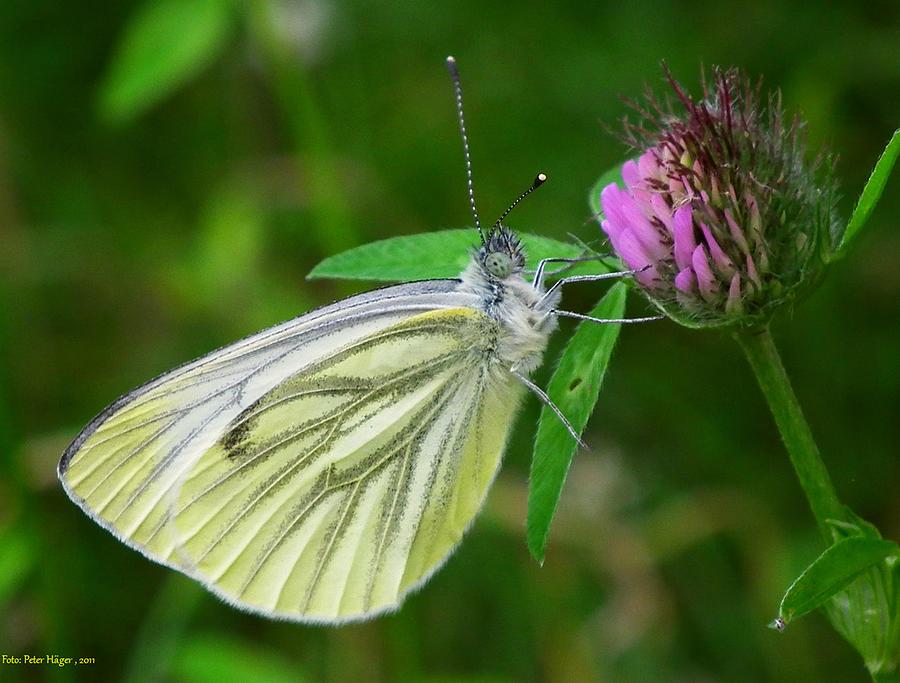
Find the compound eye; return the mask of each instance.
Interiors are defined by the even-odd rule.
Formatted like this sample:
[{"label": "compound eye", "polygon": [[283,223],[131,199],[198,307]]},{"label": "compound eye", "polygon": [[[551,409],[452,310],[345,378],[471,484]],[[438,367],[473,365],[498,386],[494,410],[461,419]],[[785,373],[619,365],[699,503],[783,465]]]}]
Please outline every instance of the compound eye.
[{"label": "compound eye", "polygon": [[512,260],[510,256],[502,252],[494,252],[487,255],[485,261],[485,265],[488,271],[493,275],[499,278],[506,278],[512,273]]}]

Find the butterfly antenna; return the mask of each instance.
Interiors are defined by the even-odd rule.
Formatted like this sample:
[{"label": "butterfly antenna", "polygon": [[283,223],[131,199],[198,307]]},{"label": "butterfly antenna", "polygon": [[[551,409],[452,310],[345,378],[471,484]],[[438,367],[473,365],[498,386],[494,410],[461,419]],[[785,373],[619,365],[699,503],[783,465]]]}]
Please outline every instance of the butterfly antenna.
[{"label": "butterfly antenna", "polygon": [[463,144],[467,181],[468,196],[476,228],[483,245],[485,239],[477,210],[474,192],[472,166],[468,140],[465,124],[463,104],[463,97],[460,77],[456,61],[453,56],[447,56],[446,63],[454,87],[459,126]]},{"label": "butterfly antenna", "polygon": [[502,214],[493,225],[493,229],[499,228],[502,222],[522,200],[543,184],[549,177],[543,173],[539,173],[535,178],[531,186],[517,197]]}]

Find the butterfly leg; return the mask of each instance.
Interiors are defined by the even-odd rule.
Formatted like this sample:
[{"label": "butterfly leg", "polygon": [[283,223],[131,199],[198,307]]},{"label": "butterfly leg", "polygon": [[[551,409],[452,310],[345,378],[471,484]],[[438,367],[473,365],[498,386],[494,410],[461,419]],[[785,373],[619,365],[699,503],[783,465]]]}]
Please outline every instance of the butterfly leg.
[{"label": "butterfly leg", "polygon": [[520,373],[514,368],[510,368],[511,374],[519,380],[529,390],[537,396],[546,406],[550,408],[565,427],[570,434],[581,447],[587,448],[587,444],[580,438],[580,436],[562,412],[553,402],[551,398],[542,389],[532,382],[524,375]]},{"label": "butterfly leg", "polygon": [[600,324],[624,324],[648,322],[661,320],[666,317],[662,315],[633,318],[614,319],[598,318],[573,312],[556,309],[551,309],[546,315],[554,315],[562,317],[568,317]]},{"label": "butterfly leg", "polygon": [[549,274],[555,274],[563,271],[578,263],[593,261],[601,261],[609,256],[608,255],[596,254],[594,255],[570,258],[562,257],[553,257],[541,259],[538,264],[532,282],[532,286],[537,287],[543,285],[545,267],[549,263],[559,263],[566,264],[564,268]]},{"label": "butterfly leg", "polygon": [[544,294],[541,299],[542,302],[558,289],[567,284],[578,282],[589,282],[626,277],[640,273],[652,267],[649,265],[642,268],[601,274],[585,275],[576,275],[561,279],[555,282]]}]

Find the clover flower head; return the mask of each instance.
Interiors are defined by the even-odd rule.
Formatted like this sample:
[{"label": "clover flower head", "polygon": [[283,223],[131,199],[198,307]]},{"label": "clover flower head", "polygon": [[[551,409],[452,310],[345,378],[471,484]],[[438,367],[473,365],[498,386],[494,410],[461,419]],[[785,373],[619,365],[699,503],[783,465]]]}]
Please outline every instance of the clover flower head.
[{"label": "clover flower head", "polygon": [[612,183],[601,189],[602,228],[615,252],[630,268],[640,270],[635,279],[647,296],[670,317],[692,327],[760,324],[780,306],[790,301],[815,282],[837,243],[840,223],[835,208],[835,190],[829,158],[821,156],[808,162],[801,122],[796,118],[786,122],[779,93],[771,95],[763,106],[760,89],[736,70],[715,70],[698,102],[666,71],[675,98],[661,103],[649,92],[644,104],[630,103],[639,116],[638,123],[625,123],[626,142],[640,154],[621,168],[623,186]]}]

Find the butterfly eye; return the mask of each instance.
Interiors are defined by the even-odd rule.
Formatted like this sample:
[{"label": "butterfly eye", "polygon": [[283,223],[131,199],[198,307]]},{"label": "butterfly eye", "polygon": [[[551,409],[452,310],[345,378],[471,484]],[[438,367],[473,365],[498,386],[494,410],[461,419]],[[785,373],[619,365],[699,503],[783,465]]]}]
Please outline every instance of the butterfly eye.
[{"label": "butterfly eye", "polygon": [[488,254],[485,260],[485,266],[490,273],[495,276],[501,278],[506,278],[512,273],[512,260],[510,256],[501,252],[493,252]]}]

